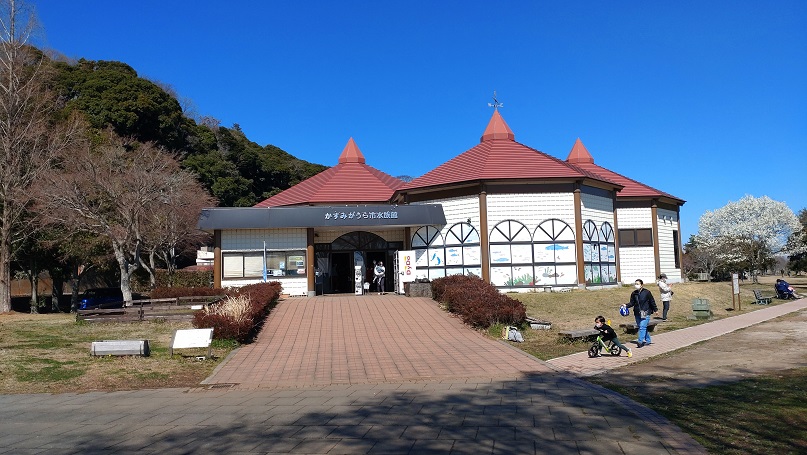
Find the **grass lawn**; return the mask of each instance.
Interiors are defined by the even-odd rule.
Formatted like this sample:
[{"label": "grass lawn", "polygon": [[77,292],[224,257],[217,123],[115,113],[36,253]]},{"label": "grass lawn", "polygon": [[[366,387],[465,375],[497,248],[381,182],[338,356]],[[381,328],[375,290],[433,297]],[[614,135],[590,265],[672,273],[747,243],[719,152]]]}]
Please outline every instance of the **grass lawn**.
[{"label": "grass lawn", "polygon": [[[169,356],[168,345],[175,330],[192,328],[190,322],[102,323],[77,323],[73,314],[46,314],[0,313],[0,393],[79,392],[97,390],[126,390],[148,388],[192,387],[208,376],[219,362],[234,348],[233,344],[214,341],[213,360],[197,361],[194,355],[207,355],[206,349],[190,349],[175,352],[173,359]],[[95,357],[90,354],[91,342],[104,340],[149,340],[150,357],[119,357],[115,356]]]},{"label": "grass lawn", "polygon": [[[614,288],[595,290],[575,290],[558,294],[554,292],[514,293],[508,295],[523,302],[527,309],[527,315],[552,323],[551,330],[521,330],[526,341],[515,346],[543,360],[549,359],[587,350],[591,343],[581,341],[569,342],[558,336],[558,331],[593,328],[595,316],[601,315],[610,320],[623,343],[635,339],[635,335],[625,335],[618,325],[635,321],[633,315],[622,317],[618,312],[620,304],[628,302],[633,287],[622,286]],[[692,315],[692,302],[694,298],[709,299],[715,318],[723,318],[756,310],[762,307],[751,303],[755,301],[753,290],[759,289],[767,296],[773,295],[773,285],[777,276],[763,276],[758,284],[747,280],[740,285],[740,302],[732,304],[732,283],[724,282],[713,283],[695,282],[672,284],[674,295],[667,321],[658,324],[654,333],[662,333],[703,323],[708,321],[687,319]],[[799,294],[807,295],[807,277],[787,278]],[[661,312],[661,304],[657,285],[653,282],[644,284],[653,294]],[[500,338],[502,326],[492,326],[488,333],[495,338]],[[774,305],[784,302],[773,298]]]},{"label": "grass lawn", "polygon": [[733,455],[802,454],[807,453],[807,368],[802,368],[749,378],[732,383],[698,388],[667,388],[659,392],[637,392],[636,388],[619,387],[593,378],[589,380],[614,390],[658,412],[693,437],[711,453]]}]

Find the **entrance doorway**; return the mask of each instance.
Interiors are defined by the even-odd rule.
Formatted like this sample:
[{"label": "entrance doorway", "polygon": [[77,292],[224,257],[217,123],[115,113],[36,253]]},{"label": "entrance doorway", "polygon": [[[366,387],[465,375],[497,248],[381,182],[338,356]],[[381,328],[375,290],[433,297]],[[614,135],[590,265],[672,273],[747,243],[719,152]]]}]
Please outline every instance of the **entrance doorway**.
[{"label": "entrance doorway", "polygon": [[317,268],[323,276],[323,294],[354,293],[356,288],[355,266],[362,266],[361,277],[371,285],[370,291],[377,292],[377,288],[373,285],[374,271],[374,264],[379,261],[384,264],[386,271],[385,291],[393,288],[393,266],[394,252],[402,248],[403,242],[388,242],[376,234],[362,231],[355,231],[341,236],[330,243],[315,244],[315,249]]}]

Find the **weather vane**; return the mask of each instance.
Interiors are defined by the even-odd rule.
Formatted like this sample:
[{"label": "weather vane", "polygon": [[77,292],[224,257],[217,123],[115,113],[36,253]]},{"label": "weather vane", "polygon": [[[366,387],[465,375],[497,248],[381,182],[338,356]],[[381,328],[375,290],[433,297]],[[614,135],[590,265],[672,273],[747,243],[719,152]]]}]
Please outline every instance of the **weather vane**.
[{"label": "weather vane", "polygon": [[500,103],[497,99],[496,91],[494,89],[493,99],[493,103],[488,103],[489,108],[490,107],[492,107],[495,109],[502,107],[503,107],[503,103]]}]

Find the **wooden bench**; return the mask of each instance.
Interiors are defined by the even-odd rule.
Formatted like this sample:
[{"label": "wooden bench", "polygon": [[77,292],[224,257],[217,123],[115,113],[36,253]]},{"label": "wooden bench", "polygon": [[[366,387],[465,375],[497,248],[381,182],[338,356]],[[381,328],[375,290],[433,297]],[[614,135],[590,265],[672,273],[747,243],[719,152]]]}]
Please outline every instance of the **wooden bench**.
[{"label": "wooden bench", "polygon": [[[623,323],[618,326],[624,329],[625,333],[632,334],[638,333],[639,327],[634,323]],[[658,322],[652,320],[648,322],[647,329],[649,332],[653,332]]]},{"label": "wooden bench", "polygon": [[755,302],[752,302],[752,304],[767,305],[771,304],[771,303],[773,296],[769,297],[762,296],[762,292],[759,290],[753,290],[754,295],[756,300]]},{"label": "wooden bench", "polygon": [[587,340],[592,339],[598,335],[599,331],[595,329],[579,329],[577,330],[558,331],[558,335],[567,339],[571,341],[580,340]]}]

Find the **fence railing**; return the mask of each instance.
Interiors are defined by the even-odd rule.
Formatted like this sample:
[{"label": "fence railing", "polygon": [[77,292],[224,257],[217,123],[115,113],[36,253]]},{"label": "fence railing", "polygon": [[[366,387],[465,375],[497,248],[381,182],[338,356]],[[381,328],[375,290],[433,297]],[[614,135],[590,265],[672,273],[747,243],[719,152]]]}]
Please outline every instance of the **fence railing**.
[{"label": "fence railing", "polygon": [[109,308],[109,306],[119,306],[121,302],[106,304],[107,308],[78,310],[76,316],[77,320],[92,322],[131,322],[155,320],[177,320],[192,319],[195,312],[224,298],[224,296],[192,296],[186,297],[155,299],[145,299],[123,302],[125,306],[116,308]]}]

